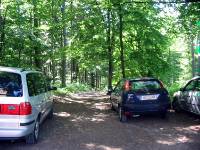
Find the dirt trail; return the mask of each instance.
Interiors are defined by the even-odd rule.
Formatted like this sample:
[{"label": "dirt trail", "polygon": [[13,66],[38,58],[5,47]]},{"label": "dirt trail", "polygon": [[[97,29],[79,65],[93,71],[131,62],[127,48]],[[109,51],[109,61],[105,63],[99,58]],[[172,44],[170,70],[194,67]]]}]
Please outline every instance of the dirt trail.
[{"label": "dirt trail", "polygon": [[54,118],[51,120],[46,120],[41,127],[40,141],[35,145],[26,145],[23,140],[19,140],[12,143],[9,141],[0,141],[0,150],[43,150],[200,150],[200,119],[198,117],[184,113],[176,114],[173,112],[169,112],[167,120],[163,120],[156,116],[142,116],[133,118],[127,123],[123,124],[119,122],[117,113],[110,110],[110,105],[107,96],[103,93],[90,92],[86,93],[81,93],[63,97],[55,97],[55,107]]}]

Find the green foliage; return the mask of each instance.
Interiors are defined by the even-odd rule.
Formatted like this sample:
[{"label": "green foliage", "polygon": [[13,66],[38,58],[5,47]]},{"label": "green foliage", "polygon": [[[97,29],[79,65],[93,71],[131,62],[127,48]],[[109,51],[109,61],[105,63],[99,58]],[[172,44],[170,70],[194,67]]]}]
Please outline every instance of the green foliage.
[{"label": "green foliage", "polygon": [[[126,0],[100,0],[102,1],[86,0],[67,1],[59,0],[43,0],[33,1],[19,0],[15,1],[5,0],[2,3],[3,9],[0,15],[0,20],[5,17],[5,25],[0,27],[1,31],[0,42],[0,65],[9,66],[35,68],[40,64],[40,69],[50,76],[54,79],[54,83],[58,81],[60,83],[63,64],[62,57],[66,56],[66,63],[67,72],[66,76],[68,80],[90,84],[92,83],[92,73],[99,77],[101,84],[107,85],[108,69],[108,50],[107,33],[110,25],[111,42],[113,57],[113,83],[115,83],[122,77],[121,73],[120,50],[120,40],[119,36],[120,30],[120,23],[119,14],[122,14],[123,26],[122,33],[123,35],[125,72],[127,77],[152,76],[161,79],[170,87],[179,80],[184,80],[179,77],[186,74],[190,77],[190,64],[183,66],[183,62],[191,59],[190,53],[186,54],[176,53],[180,48],[177,46],[172,47],[173,43],[182,35],[189,34],[195,35],[198,29],[195,25],[199,18],[199,5],[189,4],[186,6],[182,4],[174,6],[162,5],[151,3],[135,3],[130,1],[128,4]],[[179,20],[176,17],[168,15],[160,15],[168,8],[172,8],[177,6],[180,13]],[[78,87],[82,89],[82,85],[73,84],[59,91],[70,92],[79,91]],[[108,21],[107,12],[110,12],[110,19]],[[63,2],[65,2],[65,8],[62,13],[63,7]],[[152,0],[145,0],[145,2],[152,2]],[[64,37],[66,35],[66,43],[64,43]],[[119,11],[120,4],[122,9]],[[66,33],[64,34],[64,29],[66,29]]]},{"label": "green foliage", "polygon": [[75,93],[82,92],[91,91],[91,89],[88,85],[77,83],[73,83],[71,84],[67,84],[67,86],[63,88],[58,88],[58,89],[55,93],[55,94],[62,95],[66,94]]},{"label": "green foliage", "polygon": [[168,90],[169,94],[171,98],[171,102],[173,99],[173,94],[178,91],[179,91],[179,90],[181,87],[180,83],[175,82],[175,83],[172,84],[166,87]]}]

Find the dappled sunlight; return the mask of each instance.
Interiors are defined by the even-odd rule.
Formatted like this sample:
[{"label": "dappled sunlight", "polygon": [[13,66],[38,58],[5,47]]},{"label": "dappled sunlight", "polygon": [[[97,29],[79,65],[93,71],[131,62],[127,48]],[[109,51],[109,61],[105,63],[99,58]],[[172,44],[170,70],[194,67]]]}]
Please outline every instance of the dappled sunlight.
[{"label": "dappled sunlight", "polygon": [[75,118],[70,121],[75,122],[80,122],[85,121],[90,119],[90,118],[83,116],[78,116],[74,115],[73,118]]},{"label": "dappled sunlight", "polygon": [[86,102],[79,100],[73,100],[69,98],[63,98],[65,101],[70,102],[82,104]]},{"label": "dappled sunlight", "polygon": [[61,117],[65,117],[66,118],[71,116],[72,115],[66,112],[58,112],[53,114],[56,116]]},{"label": "dappled sunlight", "polygon": [[70,121],[75,122],[85,122],[83,121],[95,122],[96,123],[105,121],[105,118],[109,115],[106,115],[102,113],[98,114],[96,114],[90,117],[80,116],[74,115],[72,120]]},{"label": "dappled sunlight", "polygon": [[78,100],[89,100],[87,99],[94,100],[105,100],[109,99],[109,96],[102,92],[96,93],[98,92],[84,92],[86,93],[82,93],[70,94],[69,96],[70,98]]},{"label": "dappled sunlight", "polygon": [[96,115],[94,115],[92,119],[91,117],[91,121],[94,122],[100,122],[105,121],[105,118],[109,115],[106,115],[102,113]]},{"label": "dappled sunlight", "polygon": [[54,97],[54,101],[60,103],[71,103],[73,102],[69,101],[71,99],[67,100],[69,99],[65,97],[55,96]]},{"label": "dappled sunlight", "polygon": [[107,150],[124,150],[121,148],[117,148],[104,145],[99,145],[92,143],[88,143],[90,144],[84,144],[86,148],[90,150],[91,148],[91,150],[94,149]]},{"label": "dappled sunlight", "polygon": [[195,134],[200,134],[200,125],[192,125],[194,126],[184,127],[175,127],[176,130],[182,132],[190,133]]},{"label": "dappled sunlight", "polygon": [[92,103],[84,100],[78,100],[74,99],[76,100],[66,97],[64,97],[54,96],[54,98],[56,102],[65,103],[70,103],[68,104],[75,103],[84,104],[89,105]]},{"label": "dappled sunlight", "polygon": [[184,143],[190,143],[193,141],[191,139],[183,135],[179,135],[178,137],[172,136],[168,139],[162,140],[157,140],[156,142],[160,144],[167,145],[174,145]]},{"label": "dappled sunlight", "polygon": [[175,145],[177,143],[173,141],[160,140],[155,141],[160,144],[167,145]]},{"label": "dappled sunlight", "polygon": [[111,107],[110,103],[102,102],[98,102],[100,103],[96,103],[91,107],[93,108],[101,110],[109,110]]}]

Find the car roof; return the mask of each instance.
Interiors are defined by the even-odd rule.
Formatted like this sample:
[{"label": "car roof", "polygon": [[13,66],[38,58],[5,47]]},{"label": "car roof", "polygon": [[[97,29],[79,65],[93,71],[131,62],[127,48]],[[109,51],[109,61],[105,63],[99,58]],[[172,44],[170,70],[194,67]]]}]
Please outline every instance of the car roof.
[{"label": "car roof", "polygon": [[196,76],[191,79],[192,80],[194,80],[200,78],[200,76]]},{"label": "car roof", "polygon": [[25,73],[36,72],[40,72],[38,71],[37,71],[29,69],[20,68],[14,67],[10,67],[0,66],[0,71],[11,72],[21,74],[22,72]]},{"label": "car roof", "polygon": [[127,79],[131,81],[135,81],[148,80],[158,80],[158,79],[151,77],[140,77],[142,78],[137,78],[133,79],[135,78],[129,79]]}]

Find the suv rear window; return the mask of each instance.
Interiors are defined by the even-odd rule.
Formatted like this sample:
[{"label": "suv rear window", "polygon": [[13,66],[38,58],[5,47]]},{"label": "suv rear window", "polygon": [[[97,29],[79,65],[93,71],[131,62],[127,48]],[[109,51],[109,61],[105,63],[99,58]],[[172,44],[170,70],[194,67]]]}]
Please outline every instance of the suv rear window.
[{"label": "suv rear window", "polygon": [[131,84],[132,90],[137,92],[142,91],[140,92],[147,91],[154,91],[160,89],[161,87],[160,83],[156,80],[140,80],[138,81],[131,81]]},{"label": "suv rear window", "polygon": [[0,71],[0,97],[22,97],[23,95],[22,89],[22,85],[21,76],[20,75],[15,73],[5,72]]}]

